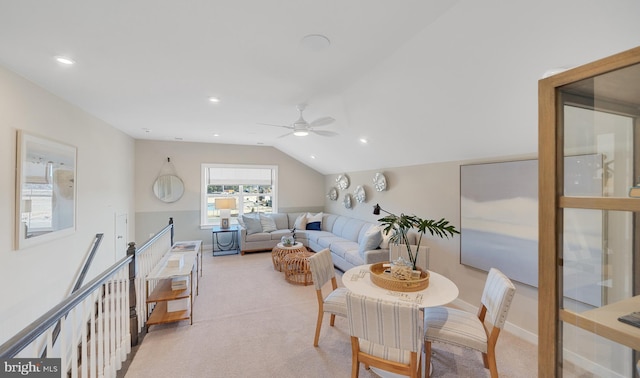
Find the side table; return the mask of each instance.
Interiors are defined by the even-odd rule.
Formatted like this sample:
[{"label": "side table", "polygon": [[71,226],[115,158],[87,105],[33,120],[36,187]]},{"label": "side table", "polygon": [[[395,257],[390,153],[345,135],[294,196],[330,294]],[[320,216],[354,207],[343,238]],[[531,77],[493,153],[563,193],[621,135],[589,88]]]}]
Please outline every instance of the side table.
[{"label": "side table", "polygon": [[308,258],[314,255],[314,252],[301,252],[288,254],[283,257],[281,264],[284,270],[286,281],[293,284],[305,285],[305,286],[313,284],[312,275],[309,266]]},{"label": "side table", "polygon": [[[233,225],[228,228],[222,228],[219,226],[212,226],[212,252],[213,256],[216,256],[216,252],[226,252],[231,251],[234,253],[224,253],[227,254],[238,254],[240,249],[238,240],[239,236],[239,230],[237,225]],[[218,235],[222,233],[230,233],[231,240],[226,243],[221,243]],[[219,248],[216,251],[216,245]]]},{"label": "side table", "polygon": [[281,266],[282,259],[285,255],[293,253],[307,252],[307,250],[302,243],[297,242],[290,246],[285,246],[281,243],[278,243],[272,250],[272,259],[274,270],[282,272],[282,264]]}]

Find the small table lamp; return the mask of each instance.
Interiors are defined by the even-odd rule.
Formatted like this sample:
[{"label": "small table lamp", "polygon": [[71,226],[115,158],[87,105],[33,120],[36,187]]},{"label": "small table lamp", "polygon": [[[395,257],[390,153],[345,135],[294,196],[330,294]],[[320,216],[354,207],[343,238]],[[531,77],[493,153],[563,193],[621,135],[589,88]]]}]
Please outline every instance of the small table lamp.
[{"label": "small table lamp", "polygon": [[230,214],[230,210],[236,208],[236,198],[215,198],[215,205],[216,209],[220,210],[220,216],[221,220],[220,225],[221,228],[225,229],[229,228],[230,222],[229,223]]}]

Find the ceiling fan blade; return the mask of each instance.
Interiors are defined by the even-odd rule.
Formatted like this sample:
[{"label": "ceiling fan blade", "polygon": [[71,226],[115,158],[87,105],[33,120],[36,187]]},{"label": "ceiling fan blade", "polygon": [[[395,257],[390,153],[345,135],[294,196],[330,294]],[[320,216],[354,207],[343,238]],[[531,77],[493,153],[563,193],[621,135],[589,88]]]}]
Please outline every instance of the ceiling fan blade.
[{"label": "ceiling fan blade", "polygon": [[289,132],[289,133],[284,134],[277,137],[277,139],[285,137],[293,134],[293,132]]},{"label": "ceiling fan blade", "polygon": [[319,135],[327,137],[330,137],[340,135],[337,133],[332,131],[318,130],[311,130],[309,131]]},{"label": "ceiling fan blade", "polygon": [[335,120],[334,118],[330,117],[322,117],[318,119],[317,119],[310,123],[310,125],[314,127],[323,126],[333,123]]},{"label": "ceiling fan blade", "polygon": [[257,124],[263,125],[277,127],[285,128],[289,129],[293,129],[293,126],[280,125],[270,124],[263,123],[259,123]]}]

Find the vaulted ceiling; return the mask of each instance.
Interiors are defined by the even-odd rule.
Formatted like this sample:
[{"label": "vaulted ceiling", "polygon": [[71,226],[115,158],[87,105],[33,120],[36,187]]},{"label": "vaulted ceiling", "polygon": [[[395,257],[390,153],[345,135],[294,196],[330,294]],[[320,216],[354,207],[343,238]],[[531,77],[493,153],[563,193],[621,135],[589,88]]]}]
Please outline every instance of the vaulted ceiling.
[{"label": "vaulted ceiling", "polygon": [[[0,0],[0,64],[137,139],[273,146],[323,174],[373,170],[435,162],[488,159],[537,153],[537,82],[546,71],[585,63],[637,46],[640,27],[634,18],[640,11],[638,0],[621,0],[614,5],[578,0],[544,0],[520,2],[457,0],[233,0],[142,0],[120,1],[71,0]],[[299,116],[296,106],[305,102],[304,119],[309,122],[327,116],[336,120],[316,129],[338,135],[281,136],[292,130],[267,125],[293,125]],[[62,54],[76,62],[68,67],[53,60]],[[308,35],[323,35],[306,44],[303,40]]]},{"label": "vaulted ceiling", "polygon": [[[324,173],[340,171],[331,160],[313,155],[315,151],[329,152],[337,146],[357,148],[360,138],[377,138],[352,132],[342,93],[366,73],[386,59],[408,40],[439,17],[457,1],[451,0],[408,0],[390,2],[386,0],[315,1],[287,0],[271,1],[251,0],[229,1],[191,0],[177,2],[150,0],[114,2],[77,0],[47,1],[0,1],[0,64],[19,74],[137,139],[167,140],[273,146]],[[308,104],[303,117],[309,122],[328,115],[336,121],[316,129],[337,134],[329,137],[312,133],[307,137],[285,136],[290,130],[261,124],[291,125],[299,118],[297,107],[301,103]],[[56,55],[74,59],[75,64],[66,66],[55,61]],[[322,35],[308,43],[303,38],[309,35]],[[376,168],[376,162],[369,162],[374,166],[360,165],[351,168]],[[211,97],[219,99],[218,103],[209,102]]]}]

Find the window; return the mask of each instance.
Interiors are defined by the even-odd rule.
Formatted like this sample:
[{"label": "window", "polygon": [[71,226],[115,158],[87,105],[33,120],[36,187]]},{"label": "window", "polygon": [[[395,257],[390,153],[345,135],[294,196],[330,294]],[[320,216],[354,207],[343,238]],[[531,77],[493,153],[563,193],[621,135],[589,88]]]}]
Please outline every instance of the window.
[{"label": "window", "polygon": [[[218,225],[220,221],[220,209],[216,207],[216,198],[235,198],[235,208],[230,208],[231,218],[231,223],[237,223],[237,217],[248,213],[271,213],[277,210],[276,200],[277,196],[277,166],[244,165],[202,164],[202,186],[201,190],[202,194],[201,222],[202,226]],[[218,204],[227,202],[229,201],[218,201]]]}]

